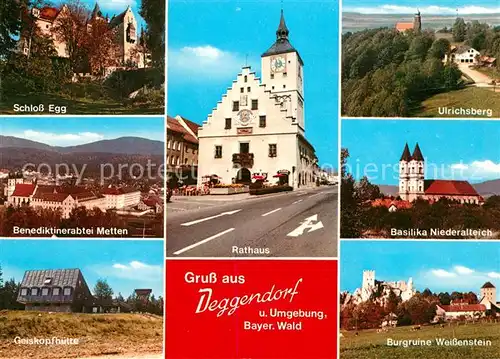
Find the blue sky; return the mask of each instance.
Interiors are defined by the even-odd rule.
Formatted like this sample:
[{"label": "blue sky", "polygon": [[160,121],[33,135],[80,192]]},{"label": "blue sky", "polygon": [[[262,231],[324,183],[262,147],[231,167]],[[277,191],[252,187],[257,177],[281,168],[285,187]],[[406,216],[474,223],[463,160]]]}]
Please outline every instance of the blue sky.
[{"label": "blue sky", "polygon": [[70,240],[0,240],[0,266],[2,267],[4,281],[13,278],[20,283],[26,270],[49,269],[64,269],[79,268],[82,272],[85,279],[90,289],[94,288],[96,281],[101,278],[106,279],[116,294],[120,291],[125,298],[137,288],[151,288],[156,297],[163,296],[163,241],[155,241]]},{"label": "blue sky", "polygon": [[[130,5],[138,23],[138,28],[137,30],[139,33],[141,25],[145,26],[144,24],[144,20],[140,17],[139,12],[141,4],[141,0],[82,0],[89,8],[92,12],[97,1],[104,16],[108,15],[111,20],[113,15],[118,15],[126,10],[127,6]],[[60,0],[55,2],[57,4],[67,2],[64,0]]]},{"label": "blue sky", "polygon": [[361,286],[363,270],[375,270],[377,280],[393,281],[413,279],[416,289],[422,291],[427,288],[434,292],[449,291],[472,291],[479,294],[480,287],[487,281],[492,282],[497,288],[497,300],[500,300],[500,243],[496,242],[446,241],[357,241],[343,241],[341,245],[341,290],[353,292],[357,288]]},{"label": "blue sky", "polygon": [[426,161],[426,179],[443,179],[466,180],[475,183],[495,179],[500,179],[500,147],[498,143],[500,136],[500,121],[491,121],[473,120],[467,121],[451,120],[343,120],[342,125],[342,147],[348,148],[350,155],[348,162],[351,169],[351,173],[358,179],[366,174],[372,183],[394,185],[398,183],[398,166],[406,141],[412,153],[417,141]]},{"label": "blue sky", "polygon": [[68,146],[127,136],[132,136],[141,137],[153,140],[164,141],[165,133],[164,121],[163,117],[143,117],[139,118],[123,117],[101,117],[99,118],[85,117],[0,117],[0,134],[7,136],[13,136],[52,145],[61,146]]},{"label": "blue sky", "polygon": [[455,15],[458,8],[460,15],[485,14],[489,14],[500,13],[500,5],[498,0],[481,0],[480,4],[463,0],[422,0],[417,3],[411,0],[402,0],[398,1],[390,0],[360,0],[343,0],[343,12],[357,12],[369,14],[413,14],[418,6],[422,14],[451,15]]},{"label": "blue sky", "polygon": [[[169,18],[168,111],[171,116],[180,115],[200,124],[205,120],[247,61],[260,77],[260,55],[274,43],[280,16],[280,1],[187,1],[171,0],[169,6]],[[299,52],[305,64],[304,69],[306,136],[315,147],[321,164],[337,164],[338,62],[338,3],[333,1],[294,1],[284,0],[283,5],[286,22],[290,32],[290,42]]]}]

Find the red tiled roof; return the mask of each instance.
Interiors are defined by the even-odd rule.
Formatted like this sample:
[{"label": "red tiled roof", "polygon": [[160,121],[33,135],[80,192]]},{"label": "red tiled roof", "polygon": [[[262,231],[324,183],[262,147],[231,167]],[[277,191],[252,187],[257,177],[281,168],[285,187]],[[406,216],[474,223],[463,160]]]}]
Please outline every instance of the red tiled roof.
[{"label": "red tiled roof", "polygon": [[199,127],[201,127],[200,125],[187,119],[186,118],[181,116],[181,117],[189,128],[190,128],[197,136]]},{"label": "red tiled roof", "polygon": [[36,198],[44,201],[53,202],[62,202],[71,195],[68,194],[66,193],[42,193],[36,196]]},{"label": "red tiled roof", "polygon": [[109,187],[105,189],[102,193],[102,194],[107,195],[119,195],[134,192],[138,191],[137,189],[124,187],[116,187],[112,186],[114,187]]},{"label": "red tiled roof", "polygon": [[28,197],[32,195],[34,191],[35,187],[35,185],[31,184],[16,184],[14,192],[13,192],[12,196],[23,197]]},{"label": "red tiled roof", "polygon": [[396,23],[396,28],[398,31],[402,31],[409,30],[414,28],[414,24],[412,23],[407,23],[400,22]]},{"label": "red tiled roof", "polygon": [[53,7],[43,7],[40,11],[40,18],[52,21],[56,18],[59,13],[59,11],[57,8]]},{"label": "red tiled roof", "polygon": [[481,304],[460,304],[458,305],[439,305],[440,308],[447,312],[460,312],[479,311],[486,311],[486,306]]},{"label": "red tiled roof", "polygon": [[426,195],[451,195],[474,196],[479,196],[479,195],[469,182],[465,181],[441,180],[425,180],[424,185],[424,191]]},{"label": "red tiled roof", "polygon": [[[179,123],[176,119],[169,116],[167,116],[167,131],[170,131],[182,134],[183,138],[185,141],[197,144],[198,140]],[[190,124],[188,126],[191,128]]]}]

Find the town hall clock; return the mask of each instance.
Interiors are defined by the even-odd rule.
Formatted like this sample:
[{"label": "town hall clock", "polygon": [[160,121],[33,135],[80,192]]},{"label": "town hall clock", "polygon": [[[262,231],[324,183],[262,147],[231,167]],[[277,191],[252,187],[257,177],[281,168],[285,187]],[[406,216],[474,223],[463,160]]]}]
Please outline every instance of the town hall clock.
[{"label": "town hall clock", "polygon": [[273,73],[280,72],[285,72],[286,68],[286,58],[283,56],[277,56],[272,58],[271,59],[271,70]]}]

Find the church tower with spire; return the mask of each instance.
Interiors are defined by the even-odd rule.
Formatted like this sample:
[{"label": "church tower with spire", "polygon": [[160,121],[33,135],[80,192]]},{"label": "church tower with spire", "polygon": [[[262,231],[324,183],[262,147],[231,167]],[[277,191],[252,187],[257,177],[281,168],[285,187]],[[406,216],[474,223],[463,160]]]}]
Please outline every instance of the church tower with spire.
[{"label": "church tower with spire", "polygon": [[276,40],[272,46],[265,52],[261,56],[262,81],[266,86],[266,90],[274,94],[277,102],[281,103],[282,111],[286,111],[286,116],[292,123],[296,123],[303,131],[305,129],[304,116],[303,70],[304,63],[299,53],[292,45],[289,40],[289,31],[286,24],[283,10],[281,10],[281,15],[279,25],[276,31]]},{"label": "church tower with spire", "polygon": [[399,195],[402,200],[409,201],[411,202],[424,195],[425,191],[424,187],[425,175],[424,173],[425,161],[419,146],[417,142],[412,155],[410,153],[407,142],[400,160],[399,181]]},{"label": "church tower with spire", "polygon": [[406,142],[402,155],[400,159],[399,174],[399,195],[401,199],[406,201],[409,200],[409,163],[411,160],[411,156],[408,145]]}]

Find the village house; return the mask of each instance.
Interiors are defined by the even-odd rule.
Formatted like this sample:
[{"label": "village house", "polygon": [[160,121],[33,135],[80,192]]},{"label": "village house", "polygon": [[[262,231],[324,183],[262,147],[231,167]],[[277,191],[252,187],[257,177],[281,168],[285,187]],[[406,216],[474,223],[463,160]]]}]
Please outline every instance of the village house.
[{"label": "village house", "polygon": [[20,303],[25,305],[25,310],[30,310],[52,312],[90,312],[89,305],[92,303],[93,297],[80,269],[57,269],[55,270],[30,270],[26,271],[22,280],[17,300]]},{"label": "village house", "polygon": [[467,63],[473,65],[475,65],[479,63],[480,56],[480,52],[469,46],[463,45],[459,46],[451,46],[450,54],[446,54],[444,61],[448,62],[449,60],[458,64],[461,63]]},{"label": "village house", "polygon": [[198,164],[199,148],[198,131],[199,125],[181,116],[178,115],[174,117],[167,116],[167,173],[169,176],[169,186],[174,187],[178,185],[178,181],[183,180],[182,184],[195,184],[196,182]]},{"label": "village house", "polygon": [[471,184],[467,181],[443,180],[425,179],[425,161],[419,146],[417,142],[413,154],[410,154],[408,144],[406,144],[400,160],[399,173],[399,195],[402,200],[412,202],[418,198],[430,201],[438,201],[445,198],[459,202],[463,204],[480,204],[484,203],[484,199],[480,196]]},{"label": "village house", "polygon": [[[116,67],[135,67],[140,68],[149,67],[151,62],[151,57],[141,44],[144,37],[144,32],[141,28],[141,39],[138,36],[138,27],[136,18],[130,6],[128,6],[122,13],[112,16],[110,20],[107,15],[104,16],[97,2],[90,16],[87,21],[87,28],[89,32],[95,22],[104,22],[113,33],[115,47],[113,52],[116,59]],[[59,7],[45,6],[38,8],[32,8],[30,15],[36,25],[42,34],[48,36],[52,41],[58,57],[69,58],[68,46],[62,38],[56,34],[56,30],[61,24],[65,18],[71,16],[70,9],[65,3]],[[31,45],[31,39],[27,37],[23,37],[20,41],[21,52],[28,56]]]},{"label": "village house", "polygon": [[444,305],[438,304],[436,307],[436,316],[435,321],[442,320],[447,321],[467,319],[478,319],[485,316],[487,309],[485,305],[481,304],[473,304],[465,303],[460,300],[456,301],[452,301],[449,305]]},{"label": "village house", "polygon": [[93,296],[80,269],[56,269],[52,270],[29,270],[25,272],[23,279],[20,285],[17,301],[25,306],[25,310],[30,311],[82,313],[112,313],[131,312],[132,308],[129,304],[117,299],[104,299]]},{"label": "village house", "polygon": [[258,178],[278,181],[282,184],[287,184],[295,188],[314,185],[318,176],[317,159],[314,148],[305,136],[304,88],[303,61],[299,53],[289,41],[289,32],[282,12],[274,44],[261,55],[261,68],[262,80],[247,65],[241,71],[198,131],[199,150],[198,186],[203,185],[203,178],[216,176],[222,184],[240,183],[249,185],[252,180]]}]

